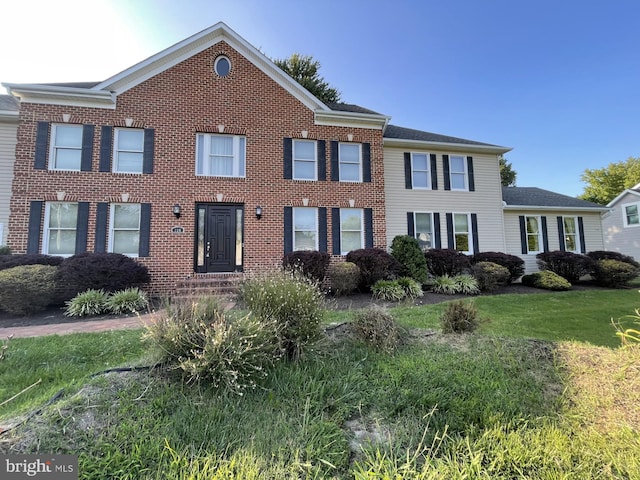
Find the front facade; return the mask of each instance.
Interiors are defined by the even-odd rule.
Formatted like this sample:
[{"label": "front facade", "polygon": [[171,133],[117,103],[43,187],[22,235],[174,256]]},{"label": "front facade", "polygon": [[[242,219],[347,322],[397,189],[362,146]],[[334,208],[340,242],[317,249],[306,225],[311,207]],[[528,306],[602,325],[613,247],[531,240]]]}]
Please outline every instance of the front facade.
[{"label": "front facade", "polygon": [[640,259],[640,184],[624,191],[608,204],[609,211],[603,215],[602,224],[603,224],[605,248],[607,250],[616,251],[626,255],[632,256],[636,260]]}]

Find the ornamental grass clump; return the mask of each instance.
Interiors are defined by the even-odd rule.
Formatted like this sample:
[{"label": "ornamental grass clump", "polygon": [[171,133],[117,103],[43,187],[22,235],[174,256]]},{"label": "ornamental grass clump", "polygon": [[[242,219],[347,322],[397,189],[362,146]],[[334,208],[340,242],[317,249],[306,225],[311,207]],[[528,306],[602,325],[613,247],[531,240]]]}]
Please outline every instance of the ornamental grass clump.
[{"label": "ornamental grass clump", "polygon": [[134,313],[146,309],[149,305],[148,299],[145,293],[138,288],[130,288],[111,294],[107,299],[105,305],[106,309],[111,313],[117,315]]},{"label": "ornamental grass clump", "polygon": [[405,298],[405,291],[396,280],[379,280],[372,286],[372,294],[375,299],[384,301],[397,302]]},{"label": "ornamental grass clump", "polygon": [[64,314],[71,317],[99,315],[108,311],[106,306],[107,302],[108,294],[101,289],[90,289],[78,294],[73,299],[65,302],[66,308]]},{"label": "ornamental grass clump", "polygon": [[386,353],[393,353],[402,342],[402,332],[395,319],[389,312],[377,306],[374,306],[363,310],[356,312],[353,319],[348,325],[349,332],[355,339]]},{"label": "ornamental grass clump", "polygon": [[473,301],[461,301],[463,300],[449,303],[440,318],[442,330],[444,334],[453,333],[469,333],[475,331],[478,327],[480,323],[480,319],[478,315],[478,311]]}]

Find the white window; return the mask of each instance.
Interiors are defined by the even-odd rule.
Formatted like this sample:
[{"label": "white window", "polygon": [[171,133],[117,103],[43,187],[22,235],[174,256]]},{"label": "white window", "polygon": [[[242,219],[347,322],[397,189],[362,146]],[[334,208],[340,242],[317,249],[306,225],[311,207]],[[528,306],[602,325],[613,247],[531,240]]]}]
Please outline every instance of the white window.
[{"label": "white window", "polygon": [[636,226],[640,225],[640,220],[638,202],[633,204],[629,204],[623,205],[623,216],[624,226],[627,227]]},{"label": "white window", "polygon": [[315,141],[301,140],[293,140],[293,178],[299,180],[317,180],[317,162],[316,158],[317,150]]},{"label": "white window", "polygon": [[453,213],[454,241],[454,249],[468,254],[472,253],[471,223],[469,214]]},{"label": "white window", "polygon": [[316,208],[293,208],[293,242],[293,251],[304,250],[318,250],[318,221]]},{"label": "white window", "polygon": [[52,127],[49,157],[49,168],[52,170],[66,170],[79,171],[81,168],[82,144],[82,139],[83,127],[80,125],[57,125],[55,123]]},{"label": "white window", "polygon": [[362,180],[361,144],[341,143],[339,145],[339,177],[340,181],[361,182]]},{"label": "white window", "polygon": [[56,202],[47,202],[45,212],[45,225],[43,243],[43,254],[53,255],[68,256],[75,254],[76,240],[76,232],[78,217],[78,203]]},{"label": "white window", "polygon": [[245,177],[246,138],[240,136],[197,134],[196,157],[196,175],[207,176],[234,177]]},{"label": "white window", "polygon": [[541,222],[540,217],[534,216],[527,216],[525,218],[527,241],[527,249],[530,254],[536,253],[540,253],[542,250],[542,241]]},{"label": "white window", "polygon": [[565,250],[576,253],[580,253],[580,240],[578,234],[578,222],[576,217],[563,217],[564,238],[565,246]]},{"label": "white window", "polygon": [[429,159],[429,155],[421,153],[411,153],[412,184],[412,188],[423,189],[427,189],[431,188],[430,170]]},{"label": "white window", "polygon": [[109,241],[108,252],[124,254],[130,256],[138,256],[139,250],[141,209],[139,204],[127,203],[125,204],[112,204],[110,208],[110,222]]},{"label": "white window", "polygon": [[143,169],[144,143],[144,131],[137,129],[119,129],[115,129],[114,146],[113,171],[121,173],[142,173]]},{"label": "white window", "polygon": [[467,162],[465,156],[451,155],[449,156],[450,176],[450,185],[452,190],[468,190]]},{"label": "white window", "polygon": [[433,213],[414,212],[414,228],[415,236],[421,248],[425,250],[433,248]]},{"label": "white window", "polygon": [[361,209],[340,209],[340,236],[341,254],[345,255],[351,251],[363,248],[364,243],[363,212]]}]

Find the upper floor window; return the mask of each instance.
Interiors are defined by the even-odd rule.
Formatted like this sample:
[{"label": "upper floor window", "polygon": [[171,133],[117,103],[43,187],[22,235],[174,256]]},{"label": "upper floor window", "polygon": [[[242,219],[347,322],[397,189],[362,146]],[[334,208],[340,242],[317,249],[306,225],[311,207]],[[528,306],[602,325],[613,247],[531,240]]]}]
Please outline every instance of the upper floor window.
[{"label": "upper floor window", "polygon": [[220,135],[208,134],[197,134],[196,157],[196,175],[209,176],[234,177],[245,177],[246,138],[241,136]]},{"label": "upper floor window", "polygon": [[54,255],[69,256],[75,254],[76,246],[76,234],[78,219],[78,203],[60,202],[47,202],[45,212],[45,225],[43,239],[43,254]]},{"label": "upper floor window", "polygon": [[465,213],[466,214],[453,213],[453,223],[454,249],[468,254],[472,253],[472,241],[471,234],[472,236],[471,228],[470,215]]},{"label": "upper floor window", "polygon": [[364,243],[363,236],[364,229],[363,220],[363,211],[359,209],[344,208],[340,210],[340,238],[341,254],[345,255],[351,251],[363,248]]},{"label": "upper floor window", "polygon": [[580,253],[580,242],[578,234],[578,223],[576,217],[563,217],[564,240],[565,250],[576,253]]},{"label": "upper floor window", "polygon": [[623,213],[624,211],[623,218],[625,227],[636,226],[640,225],[640,219],[638,207],[638,203],[623,205]]},{"label": "upper floor window", "polygon": [[144,130],[116,128],[115,133],[113,167],[113,172],[124,173],[142,173],[143,169],[144,151]]},{"label": "upper floor window", "polygon": [[141,204],[127,203],[125,204],[112,204],[110,209],[109,236],[109,242],[108,251],[137,257],[139,253],[140,235]]},{"label": "upper floor window", "polygon": [[304,250],[318,250],[318,212],[316,208],[307,208],[302,207],[298,208],[293,208],[293,251]]},{"label": "upper floor window", "polygon": [[343,143],[339,143],[339,181],[362,182],[361,144]]},{"label": "upper floor window", "polygon": [[540,253],[542,250],[542,240],[541,221],[540,217],[534,216],[526,216],[525,219],[526,230],[527,248],[527,253]]},{"label": "upper floor window", "polygon": [[433,238],[433,213],[414,212],[414,226],[415,238],[417,239],[420,246],[423,250],[430,249],[434,247]]},{"label": "upper floor window", "polygon": [[453,155],[449,155],[449,167],[450,185],[452,190],[468,190],[467,163],[465,156]]},{"label": "upper floor window", "polygon": [[66,170],[79,171],[81,168],[83,127],[80,125],[62,125],[52,124],[51,139],[49,157],[49,168],[52,170]]},{"label": "upper floor window", "polygon": [[423,189],[431,188],[429,154],[417,153],[411,153],[411,160],[412,188]]},{"label": "upper floor window", "polygon": [[317,180],[317,150],[315,141],[293,139],[293,178],[299,180]]}]

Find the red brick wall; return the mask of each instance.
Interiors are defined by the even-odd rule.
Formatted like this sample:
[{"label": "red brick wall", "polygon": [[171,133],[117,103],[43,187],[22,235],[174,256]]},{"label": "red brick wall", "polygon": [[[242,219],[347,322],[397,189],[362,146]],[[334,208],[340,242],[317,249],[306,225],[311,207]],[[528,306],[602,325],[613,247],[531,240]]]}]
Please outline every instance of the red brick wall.
[{"label": "red brick wall", "polygon": [[[66,201],[90,201],[88,250],[93,252],[96,208],[97,202],[120,202],[121,194],[128,193],[130,202],[147,202],[152,204],[150,258],[139,259],[151,269],[154,292],[170,292],[177,282],[193,274],[194,208],[196,202],[217,202],[217,194],[223,194],[223,203],[241,203],[245,205],[244,271],[258,269],[277,264],[283,255],[283,212],[285,206],[302,206],[302,198],[309,198],[309,206],[349,207],[349,199],[355,199],[355,208],[373,208],[374,246],[385,247],[385,226],[382,131],[373,129],[315,126],[313,113],[227,44],[221,43],[192,57],[120,95],[115,110],[25,103],[21,107],[11,208],[9,245],[15,253],[26,252],[29,205],[30,200],[57,200],[57,192],[64,191]],[[309,138],[327,140],[327,179],[330,179],[329,140],[347,141],[347,134],[354,134],[353,142],[369,142],[371,146],[372,183],[306,182],[283,179],[283,137],[301,138],[302,130],[308,131]],[[71,114],[70,123],[96,124],[92,172],[57,172],[33,169],[36,127],[38,121],[62,122],[62,114]],[[136,127],[155,128],[154,174],[149,175],[118,174],[98,172],[101,125],[124,126],[125,118],[133,118]],[[195,137],[198,132],[217,132],[220,124],[225,126],[225,133],[246,135],[246,178],[238,179],[195,176]],[[226,78],[220,78],[212,72],[213,61],[221,53],[231,59],[232,71]],[[182,217],[177,220],[172,213],[172,206],[177,203],[182,206]],[[263,207],[263,217],[258,221],[253,213],[257,204]],[[171,228],[177,225],[184,227],[185,234],[172,234]],[[331,252],[331,222],[328,218],[329,251]]]}]

